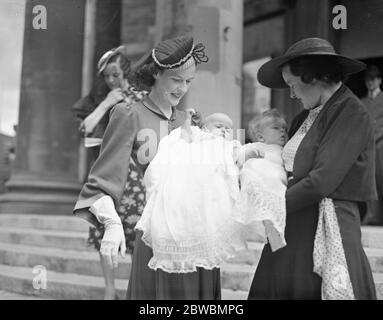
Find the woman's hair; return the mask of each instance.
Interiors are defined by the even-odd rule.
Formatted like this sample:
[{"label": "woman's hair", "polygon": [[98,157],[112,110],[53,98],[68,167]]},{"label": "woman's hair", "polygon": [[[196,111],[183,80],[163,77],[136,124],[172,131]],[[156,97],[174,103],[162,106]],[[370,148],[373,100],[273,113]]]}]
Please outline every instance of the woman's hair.
[{"label": "woman's hair", "polygon": [[[110,89],[107,85],[104,79],[103,73],[98,74],[96,79],[89,94],[89,96],[95,107],[96,107],[104,100],[108,93],[109,93]],[[126,56],[126,55],[121,52],[117,51],[108,60],[107,64],[115,62],[118,62],[120,67],[123,72],[123,76],[127,79],[129,74],[131,70],[131,62]]]},{"label": "woman's hair", "polygon": [[123,72],[124,78],[126,78],[127,79],[130,72],[131,66],[131,62],[125,55],[120,52],[116,52],[109,60],[108,63],[119,62],[120,67]]},{"label": "woman's hair", "polygon": [[365,71],[364,76],[365,79],[369,79],[382,78],[380,70],[374,65],[369,65]]},{"label": "woman's hair", "polygon": [[[78,118],[83,119],[91,113],[92,113],[97,106],[105,99],[107,95],[110,91],[110,89],[106,83],[102,72],[98,73],[96,78],[88,95],[84,98],[80,100],[80,103],[76,103],[73,107],[74,112]],[[118,50],[116,50],[108,60],[107,64],[114,62],[118,62],[125,78],[127,78],[130,71],[131,61],[127,57],[125,53]],[[106,126],[109,120],[107,112],[100,121],[101,125]]]},{"label": "woman's hair", "polygon": [[286,123],[285,120],[280,112],[276,109],[272,109],[265,111],[262,113],[257,115],[252,119],[249,121],[248,126],[248,130],[249,130],[248,134],[250,138],[253,142],[258,140],[256,136],[256,134],[262,130],[265,126],[276,123]]},{"label": "woman's hair", "polygon": [[151,55],[143,62],[137,62],[137,66],[133,66],[131,71],[128,77],[129,82],[134,86],[136,90],[146,90],[150,91],[150,88],[154,85],[155,81],[154,75],[162,72],[164,70],[156,64]]},{"label": "woman's hair", "polygon": [[303,56],[292,60],[284,65],[289,65],[291,72],[294,76],[299,76],[304,83],[309,84],[315,79],[323,82],[327,84],[331,84],[345,81],[348,75],[344,72],[342,67],[337,60],[336,57],[326,56]]}]

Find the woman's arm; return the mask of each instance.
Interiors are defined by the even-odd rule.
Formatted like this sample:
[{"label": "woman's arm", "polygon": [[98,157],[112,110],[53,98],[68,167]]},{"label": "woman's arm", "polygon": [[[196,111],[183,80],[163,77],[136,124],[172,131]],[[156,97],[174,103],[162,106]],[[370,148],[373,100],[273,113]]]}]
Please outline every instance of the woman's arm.
[{"label": "woman's arm", "polygon": [[75,207],[74,213],[84,218],[90,222],[95,223],[94,215],[89,211],[89,207],[97,200],[106,195],[110,196],[113,200],[116,207],[117,207],[125,185],[128,174],[129,162],[133,146],[138,130],[138,116],[132,106],[128,106],[125,102],[117,105],[112,109],[110,121],[106,129],[101,147],[100,154],[92,167],[88,177],[88,181],[84,184]]},{"label": "woman's arm", "polygon": [[286,193],[286,206],[287,212],[294,212],[314,203],[318,203],[322,198],[326,197],[335,191],[341,183],[360,155],[367,147],[372,137],[372,128],[371,121],[367,113],[357,107],[355,109],[353,105],[348,105],[343,108],[338,116],[331,124],[321,141],[316,154],[312,169],[307,176],[299,181],[288,189]]},{"label": "woman's arm", "polygon": [[94,103],[91,97],[88,95],[76,101],[72,107],[72,111],[74,116],[76,120],[80,122],[84,120],[88,114],[89,115],[94,109]]},{"label": "woman's arm", "polygon": [[92,133],[97,125],[109,109],[124,99],[123,93],[121,89],[115,89],[110,91],[104,100],[96,107],[94,111],[87,116],[82,123],[85,135],[88,135]]},{"label": "woman's arm", "polygon": [[87,181],[83,187],[74,210],[75,214],[91,222],[97,221],[103,225],[105,230],[101,244],[100,253],[111,267],[117,267],[118,263],[118,253],[125,256],[125,238],[121,220],[116,211],[128,176],[129,164],[133,145],[137,135],[138,129],[138,116],[133,107],[124,103],[115,106],[112,111],[110,121],[106,129],[101,147],[100,155],[92,167]]}]

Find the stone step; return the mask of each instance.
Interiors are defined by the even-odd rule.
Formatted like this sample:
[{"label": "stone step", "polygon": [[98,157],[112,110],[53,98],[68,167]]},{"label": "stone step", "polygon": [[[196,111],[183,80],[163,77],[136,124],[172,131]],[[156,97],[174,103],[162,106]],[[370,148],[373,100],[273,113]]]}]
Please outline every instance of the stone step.
[{"label": "stone step", "polygon": [[[248,292],[250,288],[253,279],[255,268],[250,266],[236,265],[229,264],[222,267],[221,270],[221,281],[223,285],[226,289],[237,290]],[[375,283],[378,300],[383,300],[383,273],[373,273],[374,281]]]},{"label": "stone step", "polygon": [[248,248],[244,250],[240,251],[237,252],[236,255],[228,260],[228,263],[236,264],[253,265],[257,265],[261,255],[264,245],[263,243],[256,242],[252,241],[248,241],[247,244]]},{"label": "stone step", "polygon": [[[103,299],[105,283],[103,277],[87,276],[69,273],[61,273],[47,270],[47,278],[46,289],[38,289],[33,287],[33,280],[36,275],[30,267],[20,267],[0,265],[0,286],[2,290],[43,298],[47,298],[63,300],[86,300]],[[128,282],[126,279],[115,279],[116,292],[119,298],[123,299],[125,295]]]},{"label": "stone step", "polygon": [[[236,256],[227,261],[228,263],[237,264],[241,264],[251,266],[256,266],[260,259],[264,244],[258,242],[248,241],[248,249],[238,252]],[[369,260],[372,271],[376,273],[383,273],[383,248],[378,248],[364,247],[365,252]]]},{"label": "stone step", "polygon": [[[35,276],[30,268],[6,266],[0,264],[0,286],[3,291],[18,293],[30,298],[43,299],[76,300],[85,300],[102,299],[104,287],[104,282],[102,277],[87,276],[81,275],[56,272],[47,270],[47,285],[46,289],[33,289],[33,277]],[[222,290],[222,300],[246,300],[248,290],[235,290],[224,288]],[[128,282],[128,280],[116,279],[116,288],[117,294],[120,299],[124,299]],[[374,278],[376,285],[378,299],[383,301],[383,274],[374,274]],[[221,274],[225,277],[225,271]]]},{"label": "stone step", "polygon": [[373,248],[365,247],[364,250],[366,254],[370,264],[373,273],[382,273],[383,275],[383,249],[377,248]]},{"label": "stone step", "polygon": [[88,232],[80,232],[66,231],[29,229],[9,227],[0,227],[0,242],[35,246],[47,248],[51,247],[63,249],[86,250],[95,250],[87,245]]},{"label": "stone step", "polygon": [[[0,228],[8,227],[22,229],[67,231],[76,232],[83,232],[87,234],[90,224],[84,220],[80,218],[72,216],[52,216],[33,214],[6,214],[2,213],[0,216]],[[375,226],[361,226],[362,234],[362,242],[365,247],[379,248],[383,248],[383,227]],[[250,241],[256,241],[250,228],[247,232]]]},{"label": "stone step", "polygon": [[29,296],[29,295],[15,293],[2,290],[0,290],[0,300],[51,300],[53,299],[45,298],[41,298],[33,296]]},{"label": "stone step", "polygon": [[[37,266],[42,266],[49,270],[55,272],[88,276],[103,276],[102,270],[97,252],[92,252],[39,247],[4,243],[0,243],[0,264],[7,266],[11,266],[29,268],[30,272]],[[229,263],[222,266],[222,276],[221,274],[222,287],[232,290],[246,290],[248,287],[254,273],[256,265],[235,264]],[[116,279],[128,279],[130,275],[131,261],[131,256],[127,255],[125,259],[120,258],[120,263],[115,273]]]},{"label": "stone step", "polygon": [[221,281],[222,287],[228,289],[236,291],[236,290],[248,292],[257,266],[244,265],[230,264],[224,264],[221,268]]},{"label": "stone step", "polygon": [[[34,267],[41,266],[53,272],[89,276],[102,277],[103,275],[98,253],[85,251],[71,250],[20,245],[4,243],[0,243],[0,264],[6,266],[11,266],[29,268],[31,275]],[[221,280],[222,284],[222,288],[233,290],[247,290],[255,270],[256,266],[254,265],[234,264],[228,263],[222,266]],[[131,261],[131,256],[127,255],[125,259],[120,258],[120,263],[115,273],[116,279],[128,279],[130,275]]]},{"label": "stone step", "polygon": [[376,286],[377,296],[378,300],[383,300],[383,274],[381,273],[377,273],[379,274],[373,274],[374,278],[375,286]]},{"label": "stone step", "polygon": [[375,248],[379,248],[383,249],[383,227],[379,226],[364,226],[360,229],[362,229],[362,243],[364,247]]},{"label": "stone step", "polygon": [[[66,273],[61,273],[47,270],[47,284],[46,289],[33,289],[33,277],[36,275],[32,273],[31,268],[6,266],[0,264],[0,289],[6,291],[26,295],[30,297],[66,300],[95,300],[102,299],[104,288],[104,281],[102,277],[88,276]],[[222,300],[243,300],[247,298],[247,292],[222,289]],[[116,292],[120,300],[124,299],[128,283],[128,280],[122,279],[116,279]]]},{"label": "stone step", "polygon": [[[33,214],[35,215],[15,214],[0,214],[0,230],[5,228],[18,230],[22,229],[39,231],[40,230],[67,232],[75,232],[87,234],[90,224],[84,220],[80,218],[72,216],[50,216]],[[364,247],[379,248],[383,248],[383,227],[375,226],[361,226],[362,234],[362,242]],[[247,232],[249,240],[255,242],[258,240],[254,238],[254,232],[253,234],[250,228]],[[244,258],[247,259],[253,260],[255,258],[253,257]],[[73,248],[71,246],[67,249]],[[84,247],[77,247],[82,249]]]},{"label": "stone step", "polygon": [[33,229],[52,230],[65,231],[84,232],[88,232],[90,224],[85,220],[71,215],[69,216],[54,216],[31,214],[30,215],[24,214],[6,214],[0,213],[0,227],[6,227],[22,228]]},{"label": "stone step", "polygon": [[[59,272],[65,272],[86,275],[99,276],[103,276],[99,255],[97,251],[74,250],[45,247],[32,246],[20,244],[4,243],[0,243],[0,264],[19,266],[23,266],[32,268],[38,265],[44,265],[47,269]],[[243,269],[249,267],[250,270],[255,270],[258,263],[262,248],[262,244],[250,242],[248,251],[239,252],[237,257],[233,258],[223,266],[223,270],[230,270],[237,267]],[[378,273],[383,273],[383,249],[365,248],[365,251],[368,257],[373,272]],[[127,254],[124,260],[121,256],[119,265],[115,273],[117,278],[128,278],[130,274],[131,260],[131,256]]]},{"label": "stone step", "polygon": [[[362,243],[364,247],[376,248],[380,248],[383,249],[383,227],[381,226],[363,226],[361,227],[362,237]],[[247,233],[247,239],[250,241],[257,242],[258,240],[254,233],[251,232],[251,229],[248,229],[246,235]]]},{"label": "stone step", "polygon": [[[84,251],[64,249],[31,246],[5,243],[0,243],[0,264],[12,266],[17,266],[34,268],[36,266],[41,265],[52,271],[67,273],[74,273],[82,275],[103,276],[103,273],[100,262],[100,257],[97,251]],[[126,255],[125,260],[120,256],[119,265],[115,273],[116,278],[129,279],[131,264],[131,255]]]}]

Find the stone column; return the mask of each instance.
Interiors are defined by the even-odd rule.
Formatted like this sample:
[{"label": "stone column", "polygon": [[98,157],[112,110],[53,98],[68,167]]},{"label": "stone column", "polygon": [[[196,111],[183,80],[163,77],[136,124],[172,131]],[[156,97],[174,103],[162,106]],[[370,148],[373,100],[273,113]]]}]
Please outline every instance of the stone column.
[{"label": "stone column", "polygon": [[[79,137],[70,107],[81,95],[83,36],[85,5],[85,0],[27,0],[26,8],[19,120],[17,133],[16,156],[14,167],[10,180],[7,184],[7,192],[0,197],[0,213],[71,214],[75,202],[80,189],[78,181],[78,148]],[[47,29],[35,29],[32,21],[37,15],[33,10],[37,5],[45,6],[47,14]]]},{"label": "stone column", "polygon": [[97,71],[96,66],[98,61],[104,53],[112,48],[121,45],[121,19],[122,5],[121,0],[97,0],[96,3],[95,43],[94,54],[94,63],[95,61],[94,76],[95,76]]},{"label": "stone column", "polygon": [[243,16],[243,0],[157,0],[156,33],[156,41],[183,34],[192,34],[197,42],[203,42],[206,47],[206,52],[209,57],[209,62],[198,66],[198,72],[190,90],[183,100],[181,107],[187,106],[196,108],[205,116],[214,112],[225,112],[233,119],[235,127],[239,129],[241,118],[241,90],[242,58]]},{"label": "stone column", "polygon": [[[114,47],[118,47],[121,43],[121,0],[86,0],[84,34],[82,76],[82,87],[81,96],[86,96],[90,91],[97,76],[97,64],[102,55],[107,51]],[[84,146],[84,140],[81,138],[78,148],[79,159],[78,168],[78,173],[79,181],[82,182],[86,180],[91,163],[89,159],[87,150]]]}]

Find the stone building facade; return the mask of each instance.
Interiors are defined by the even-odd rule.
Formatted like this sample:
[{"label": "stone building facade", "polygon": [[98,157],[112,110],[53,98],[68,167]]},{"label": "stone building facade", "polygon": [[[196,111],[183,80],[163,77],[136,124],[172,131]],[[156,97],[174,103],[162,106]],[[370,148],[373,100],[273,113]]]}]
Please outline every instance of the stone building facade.
[{"label": "stone building facade", "polygon": [[[256,70],[263,61],[283,53],[290,44],[305,37],[317,36],[330,40],[338,52],[383,66],[383,27],[383,4],[377,0],[212,0],[26,0],[24,43],[18,129],[14,170],[7,184],[7,192],[0,196],[0,213],[33,213],[70,215],[80,189],[81,154],[80,139],[71,111],[72,104],[89,91],[96,71],[95,64],[105,51],[122,43],[127,44],[131,52],[131,60],[136,60],[159,40],[181,34],[192,34],[199,41],[204,42],[210,59],[208,64],[201,66],[191,89],[179,107],[192,106],[206,115],[219,110],[231,116],[237,129],[246,127],[248,121],[257,113],[267,108],[278,108],[290,120],[300,110],[300,106],[289,98],[286,90],[269,90],[259,85],[256,80]],[[347,8],[347,30],[334,30],[332,23],[334,6],[340,4]],[[35,30],[32,23],[34,16],[33,9],[37,5],[46,6],[48,22],[46,30]],[[364,93],[360,75],[356,75],[350,82],[350,86],[359,94]]]}]

